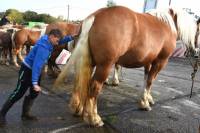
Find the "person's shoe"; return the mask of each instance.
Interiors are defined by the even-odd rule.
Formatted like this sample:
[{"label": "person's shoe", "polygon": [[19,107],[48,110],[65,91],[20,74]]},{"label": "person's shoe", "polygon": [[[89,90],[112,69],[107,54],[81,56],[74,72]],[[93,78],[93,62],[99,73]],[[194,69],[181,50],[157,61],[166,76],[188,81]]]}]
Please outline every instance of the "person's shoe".
[{"label": "person's shoe", "polygon": [[5,125],[6,124],[6,120],[5,115],[4,117],[1,113],[0,115],[0,127]]},{"label": "person's shoe", "polygon": [[22,120],[38,120],[38,118],[37,117],[30,114],[30,111],[33,104],[34,100],[27,96],[24,98],[24,100],[22,110],[22,115],[21,116]]},{"label": "person's shoe", "polygon": [[8,99],[4,104],[0,112],[0,126],[2,126],[6,124],[6,115],[7,113],[14,103],[13,103]]},{"label": "person's shoe", "polygon": [[37,120],[39,119],[35,116],[29,114],[27,115],[23,115],[22,114],[21,119],[25,121],[26,120]]}]

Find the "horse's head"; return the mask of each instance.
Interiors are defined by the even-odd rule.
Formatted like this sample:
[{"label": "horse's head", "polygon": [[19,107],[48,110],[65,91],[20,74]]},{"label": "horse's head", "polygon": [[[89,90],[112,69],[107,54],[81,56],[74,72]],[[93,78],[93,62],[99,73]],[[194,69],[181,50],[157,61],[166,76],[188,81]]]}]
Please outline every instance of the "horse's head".
[{"label": "horse's head", "polygon": [[190,51],[195,58],[196,58],[200,57],[200,17],[196,22],[197,26],[197,30],[196,31],[194,43],[195,45],[195,50],[192,51],[191,49]]},{"label": "horse's head", "polygon": [[195,39],[195,47],[198,47],[199,49],[200,45],[200,17],[197,21],[197,29]]},{"label": "horse's head", "polygon": [[194,55],[192,56],[196,56],[197,52],[199,51],[195,44],[196,42],[197,26],[195,19],[195,18],[184,10],[183,9],[179,9],[169,8],[168,12],[172,18],[177,31],[177,39],[179,39],[183,41],[186,46],[188,51],[189,51]]},{"label": "horse's head", "polygon": [[197,28],[195,38],[195,50],[196,48],[194,55],[195,57],[199,57],[200,55],[200,18],[199,18],[196,23],[197,24]]}]

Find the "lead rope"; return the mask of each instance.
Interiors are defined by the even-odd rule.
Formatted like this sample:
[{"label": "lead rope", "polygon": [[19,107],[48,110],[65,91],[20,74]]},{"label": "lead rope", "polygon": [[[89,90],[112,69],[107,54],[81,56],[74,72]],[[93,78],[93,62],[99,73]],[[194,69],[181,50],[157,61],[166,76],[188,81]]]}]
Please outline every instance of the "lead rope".
[{"label": "lead rope", "polygon": [[191,74],[192,86],[191,84],[190,98],[192,97],[192,96],[194,84],[196,74],[198,70],[198,62],[199,60],[200,62],[199,57],[194,57],[195,61],[194,65],[192,62],[192,56],[190,50],[189,52],[187,45],[186,48],[188,51],[189,56],[188,60],[189,60],[191,67],[192,65],[193,71]]},{"label": "lead rope", "polygon": [[195,63],[193,67],[193,73],[191,73],[192,84],[191,88],[190,99],[192,97],[193,89],[195,78],[196,74],[198,70],[198,58],[195,58]]}]

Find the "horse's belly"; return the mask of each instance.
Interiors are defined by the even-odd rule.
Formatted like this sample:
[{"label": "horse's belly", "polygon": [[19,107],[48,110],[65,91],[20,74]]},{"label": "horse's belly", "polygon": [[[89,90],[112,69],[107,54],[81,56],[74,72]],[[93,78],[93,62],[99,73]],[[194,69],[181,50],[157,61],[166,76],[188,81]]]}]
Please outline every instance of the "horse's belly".
[{"label": "horse's belly", "polygon": [[124,58],[126,59],[119,59],[117,63],[118,64],[119,64],[124,67],[130,68],[134,68],[143,67],[145,63],[143,62],[145,61],[140,61],[132,59]]},{"label": "horse's belly", "polygon": [[117,64],[119,64],[124,67],[131,68],[135,68],[142,67],[148,64],[151,64],[152,60],[155,59],[156,55],[155,55],[148,53],[150,54],[144,54],[144,52],[139,52],[141,53],[135,52],[127,52],[126,54],[122,56],[118,59]]}]

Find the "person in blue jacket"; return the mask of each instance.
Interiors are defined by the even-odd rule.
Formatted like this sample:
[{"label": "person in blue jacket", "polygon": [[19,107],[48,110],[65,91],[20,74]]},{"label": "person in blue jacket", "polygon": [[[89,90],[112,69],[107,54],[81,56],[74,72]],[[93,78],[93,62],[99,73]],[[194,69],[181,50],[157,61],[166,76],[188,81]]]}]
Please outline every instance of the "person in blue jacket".
[{"label": "person in blue jacket", "polygon": [[53,50],[53,45],[63,44],[73,40],[74,37],[70,36],[65,36],[63,39],[62,36],[61,31],[57,29],[52,29],[49,34],[43,36],[37,41],[35,45],[23,61],[23,62],[19,71],[18,81],[16,89],[13,91],[4,104],[0,112],[0,125],[4,125],[6,123],[6,119],[5,117],[8,111],[12,106],[12,105],[20,99],[21,99],[29,87],[30,92],[28,96],[25,96],[23,103],[22,110],[22,120],[37,120],[37,117],[34,116],[30,114],[30,110],[33,104],[34,99],[36,98],[41,90],[40,84],[41,74],[42,69],[45,64],[48,60],[51,55],[51,53]]}]

